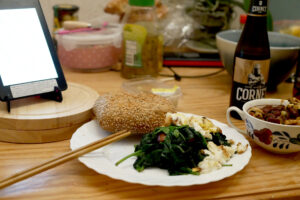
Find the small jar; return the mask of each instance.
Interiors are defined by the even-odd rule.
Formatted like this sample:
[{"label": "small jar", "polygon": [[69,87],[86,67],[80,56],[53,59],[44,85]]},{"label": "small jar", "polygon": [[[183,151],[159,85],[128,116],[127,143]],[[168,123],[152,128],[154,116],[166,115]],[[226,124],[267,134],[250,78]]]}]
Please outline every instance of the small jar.
[{"label": "small jar", "polygon": [[123,47],[122,66],[121,73],[124,78],[133,78],[145,76],[157,76],[162,66],[163,54],[163,39],[161,34],[159,33],[158,26],[156,19],[156,15],[154,3],[154,0],[129,0],[129,4],[130,6],[125,15],[123,19]]},{"label": "small jar", "polygon": [[53,28],[53,33],[62,27],[64,21],[77,21],[78,19],[78,15],[79,7],[75,5],[65,4],[59,4],[53,6],[54,16],[53,21],[54,19]]},{"label": "small jar", "polygon": [[118,62],[120,58],[121,54],[122,37],[121,35],[122,31],[121,26],[117,24],[99,31],[91,31],[75,33],[61,35],[57,34],[56,37],[58,43],[57,47],[58,55],[61,65],[64,67],[86,71],[104,71],[108,70]]}]

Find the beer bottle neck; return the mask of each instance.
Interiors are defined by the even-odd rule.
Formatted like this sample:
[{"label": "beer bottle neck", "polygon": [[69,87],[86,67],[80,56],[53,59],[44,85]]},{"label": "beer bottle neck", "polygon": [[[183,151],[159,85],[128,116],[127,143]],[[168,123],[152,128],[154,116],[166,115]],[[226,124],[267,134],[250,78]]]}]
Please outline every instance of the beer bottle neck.
[{"label": "beer bottle neck", "polygon": [[267,14],[267,6],[268,0],[251,0],[251,3],[249,9],[248,15],[259,16],[266,16]]},{"label": "beer bottle neck", "polygon": [[250,14],[250,15],[247,16],[247,19],[244,29],[248,29],[250,30],[246,30],[244,31],[249,31],[253,32],[253,30],[258,30],[259,28],[260,32],[264,32],[267,33],[267,17],[263,15],[264,16],[255,16]]},{"label": "beer bottle neck", "polygon": [[266,59],[270,58],[270,52],[268,36],[267,27],[267,17],[265,16],[249,15],[247,17],[246,23],[243,30],[239,41],[235,52],[235,56],[242,58],[253,59],[255,59],[254,58],[259,60]]},{"label": "beer bottle neck", "polygon": [[[251,0],[251,5],[250,3],[249,11],[244,29],[246,29],[242,32],[246,32],[256,35],[254,34],[259,34],[263,33],[267,34],[267,4],[268,0]],[[254,30],[259,30],[258,33]],[[253,35],[252,38],[255,38]]]}]

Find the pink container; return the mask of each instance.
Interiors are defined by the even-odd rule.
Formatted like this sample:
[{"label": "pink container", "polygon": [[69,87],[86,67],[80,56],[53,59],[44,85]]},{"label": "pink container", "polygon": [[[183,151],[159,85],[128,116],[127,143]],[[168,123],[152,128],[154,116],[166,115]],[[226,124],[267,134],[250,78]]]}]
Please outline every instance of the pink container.
[{"label": "pink container", "polygon": [[121,27],[119,26],[112,26],[99,31],[93,31],[74,33],[69,34],[57,35],[56,36],[58,47],[58,55],[61,65],[64,67],[83,70],[108,70],[117,63],[120,57],[121,51],[121,40],[122,42]]}]

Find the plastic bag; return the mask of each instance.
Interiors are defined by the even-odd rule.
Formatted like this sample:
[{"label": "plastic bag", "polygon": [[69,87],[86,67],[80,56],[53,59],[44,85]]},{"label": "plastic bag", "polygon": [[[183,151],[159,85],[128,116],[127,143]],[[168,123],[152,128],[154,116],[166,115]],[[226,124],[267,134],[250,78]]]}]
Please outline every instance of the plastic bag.
[{"label": "plastic bag", "polygon": [[186,10],[185,10],[187,5],[191,5],[193,1],[185,1],[184,5],[181,0],[166,0],[162,2],[168,7],[168,13],[165,18],[161,19],[160,24],[162,28],[162,34],[164,38],[164,45],[167,46],[171,46],[179,48],[183,46],[187,41],[191,34],[193,30],[193,19],[187,15],[186,14]]}]

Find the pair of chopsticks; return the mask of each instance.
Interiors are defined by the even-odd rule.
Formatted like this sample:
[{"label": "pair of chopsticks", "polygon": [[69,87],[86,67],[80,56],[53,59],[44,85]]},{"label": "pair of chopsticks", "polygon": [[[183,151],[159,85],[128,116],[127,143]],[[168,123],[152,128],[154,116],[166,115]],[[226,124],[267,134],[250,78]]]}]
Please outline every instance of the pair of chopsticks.
[{"label": "pair of chopsticks", "polygon": [[2,180],[0,180],[0,189],[8,186],[25,179],[33,176],[49,169],[64,163],[68,161],[73,159],[90,152],[106,145],[124,138],[130,135],[131,133],[132,132],[128,131],[123,130],[123,131],[118,132],[111,135],[100,140],[96,141],[84,146],[72,151],[66,153],[58,157],[49,160],[45,162],[28,169],[15,174],[15,175],[9,177]]}]

